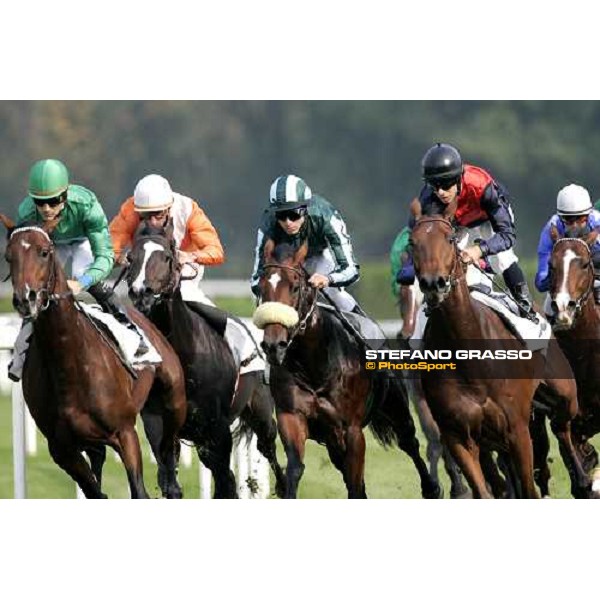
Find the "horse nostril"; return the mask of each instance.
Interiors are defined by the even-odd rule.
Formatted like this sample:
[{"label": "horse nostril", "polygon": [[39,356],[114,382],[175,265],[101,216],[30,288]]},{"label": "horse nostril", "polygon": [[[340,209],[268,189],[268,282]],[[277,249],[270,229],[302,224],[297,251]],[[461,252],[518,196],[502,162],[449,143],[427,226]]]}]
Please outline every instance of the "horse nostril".
[{"label": "horse nostril", "polygon": [[558,308],[557,304],[555,300],[552,300],[550,304],[551,308],[551,309],[554,313],[558,312]]},{"label": "horse nostril", "polygon": [[447,284],[447,281],[445,277],[441,276],[439,276],[437,280],[437,288],[438,290],[442,290],[446,288]]},{"label": "horse nostril", "polygon": [[28,302],[34,302],[36,299],[37,294],[36,293],[34,290],[30,290],[27,297]]},{"label": "horse nostril", "polygon": [[428,280],[424,277],[423,277],[419,279],[419,285],[420,287],[423,292],[427,292],[430,288],[430,284]]},{"label": "horse nostril", "polygon": [[287,342],[285,341],[279,341],[278,344],[277,344],[280,349],[285,349],[287,346]]},{"label": "horse nostril", "polygon": [[576,305],[576,302],[574,300],[570,300],[567,305],[569,309],[575,309]]},{"label": "horse nostril", "polygon": [[152,288],[148,287],[146,287],[144,291],[144,294],[148,295],[152,295],[153,293],[153,292]]}]

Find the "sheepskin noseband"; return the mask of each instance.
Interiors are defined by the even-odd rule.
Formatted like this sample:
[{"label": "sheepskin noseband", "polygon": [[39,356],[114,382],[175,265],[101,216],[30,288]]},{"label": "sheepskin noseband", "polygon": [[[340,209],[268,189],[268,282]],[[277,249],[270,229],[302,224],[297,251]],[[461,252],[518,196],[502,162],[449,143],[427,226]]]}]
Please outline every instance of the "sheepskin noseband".
[{"label": "sheepskin noseband", "polygon": [[297,311],[292,307],[279,302],[266,302],[258,306],[253,316],[253,324],[260,329],[264,329],[268,324],[280,324],[288,328],[295,326],[299,321],[299,316]]}]

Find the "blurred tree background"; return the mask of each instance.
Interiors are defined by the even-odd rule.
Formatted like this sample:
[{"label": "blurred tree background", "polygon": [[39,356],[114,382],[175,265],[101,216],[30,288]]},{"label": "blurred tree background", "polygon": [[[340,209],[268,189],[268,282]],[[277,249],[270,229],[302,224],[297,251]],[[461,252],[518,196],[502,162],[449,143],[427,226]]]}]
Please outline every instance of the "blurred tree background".
[{"label": "blurred tree background", "polygon": [[518,229],[518,253],[524,258],[533,258],[541,226],[553,211],[558,189],[571,181],[587,186],[595,200],[600,183],[600,171],[595,163],[600,153],[600,102],[559,101],[34,101],[0,101],[0,128],[1,134],[0,211],[15,217],[18,202],[25,196],[29,166],[43,156],[61,158],[70,169],[72,180],[96,191],[110,219],[141,177],[154,171],[168,177],[174,189],[199,201],[219,231],[227,252],[227,263],[208,277],[248,277],[252,267],[255,233],[261,211],[267,205],[270,182],[280,174],[290,172],[304,178],[313,189],[333,202],[345,216],[360,263],[384,263],[397,230],[405,224],[409,200],[420,190],[420,158],[434,141],[447,141],[458,146],[467,161],[484,167],[507,186],[513,199]]}]

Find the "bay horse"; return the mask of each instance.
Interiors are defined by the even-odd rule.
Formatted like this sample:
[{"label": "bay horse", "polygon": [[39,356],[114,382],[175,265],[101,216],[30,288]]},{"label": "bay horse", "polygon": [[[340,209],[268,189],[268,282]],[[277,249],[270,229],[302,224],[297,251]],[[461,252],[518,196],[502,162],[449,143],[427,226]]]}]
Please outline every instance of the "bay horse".
[{"label": "bay horse", "polygon": [[[9,239],[5,256],[10,266],[10,276],[13,287],[13,305],[20,315],[33,322],[33,333],[24,367],[22,382],[24,399],[36,424],[47,440],[50,454],[57,465],[73,478],[87,498],[106,498],[101,489],[100,481],[106,446],[112,447],[122,459],[127,475],[132,498],[149,498],[143,479],[142,459],[139,441],[135,428],[136,418],[150,396],[158,407],[162,433],[159,443],[159,455],[165,467],[164,496],[172,498],[182,497],[177,481],[178,432],[185,420],[186,408],[183,372],[176,354],[156,328],[135,310],[129,310],[129,317],[140,327],[162,357],[161,364],[141,364],[134,375],[124,364],[107,338],[82,310],[78,309],[57,256],[51,234],[58,221],[15,227],[10,220],[3,216],[2,221],[9,229]],[[84,449],[90,457],[92,470],[82,455]]]},{"label": "bay horse", "polygon": [[412,458],[420,478],[422,495],[427,498],[439,498],[442,494],[440,486],[430,477],[425,463],[421,457],[405,389],[401,378],[368,378],[363,371],[364,347],[345,327],[337,315],[317,304],[317,290],[308,283],[309,276],[303,265],[307,252],[307,242],[296,248],[269,240],[264,247],[265,264],[260,279],[261,302],[254,314],[254,323],[264,330],[263,346],[270,364],[270,386],[275,402],[278,428],[287,458],[285,498],[296,498],[299,483],[304,470],[305,441],[311,439],[325,445],[332,463],[342,474],[349,498],[366,498],[364,467],[366,445],[362,427],[369,423],[378,441],[387,446],[394,442]]},{"label": "bay horse", "polygon": [[[550,343],[545,358],[540,350],[532,353],[532,360],[511,361],[509,373],[506,364],[490,366],[489,362],[465,361],[458,366],[457,377],[441,376],[434,371],[423,374],[422,380],[426,398],[446,444],[462,470],[476,498],[490,498],[480,457],[489,457],[490,451],[496,450],[510,472],[512,485],[517,497],[538,498],[533,475],[534,459],[529,427],[533,397],[552,405],[552,428],[558,439],[561,455],[569,472],[573,496],[586,497],[589,483],[571,440],[571,423],[577,412],[576,388],[569,365],[556,343]],[[417,216],[411,239],[416,274],[431,314],[423,338],[424,349],[453,349],[458,344],[462,347],[479,347],[484,342],[497,348],[519,348],[522,344],[509,330],[495,311],[471,297],[466,281],[466,268],[461,259],[454,227],[450,220],[441,215]]]},{"label": "bay horse", "polygon": [[[470,492],[464,482],[459,468],[447,449],[442,443],[439,428],[425,399],[419,378],[409,376],[404,379],[408,395],[413,404],[421,428],[427,442],[426,453],[430,474],[433,480],[439,483],[438,465],[441,458],[443,461],[444,467],[450,481],[450,498],[465,498],[470,497]],[[417,313],[421,305],[422,296],[416,284],[400,286],[399,305],[403,322],[401,330],[397,334],[396,339],[401,347],[408,348],[408,340],[414,333]]]},{"label": "bay horse", "polygon": [[[130,299],[163,333],[175,349],[184,370],[188,405],[188,418],[181,432],[181,437],[195,444],[201,461],[211,470],[215,480],[214,498],[237,498],[235,478],[230,468],[232,445],[231,425],[239,416],[242,432],[253,431],[257,436],[257,448],[267,459],[276,478],[276,492],[280,497],[284,493],[285,477],[276,455],[277,428],[273,416],[273,400],[263,380],[264,371],[250,371],[239,376],[230,347],[224,338],[209,322],[212,307],[202,305],[200,315],[191,302],[183,301],[179,283],[185,278],[178,260],[176,242],[173,235],[173,225],[170,220],[164,228],[154,228],[144,222],[138,227],[128,256],[130,264],[126,276]],[[143,418],[146,432],[152,448],[156,449],[157,437],[155,419]],[[217,318],[224,318],[228,313],[214,309]]]},{"label": "bay horse", "polygon": [[600,307],[596,304],[593,293],[594,271],[590,249],[598,236],[598,231],[593,231],[582,238],[578,237],[561,237],[554,226],[551,230],[551,237],[554,243],[551,256],[551,273],[549,295],[554,324],[554,333],[574,372],[578,392],[579,412],[573,422],[572,431],[573,440],[588,475],[598,464],[598,454],[588,440],[600,431]]}]

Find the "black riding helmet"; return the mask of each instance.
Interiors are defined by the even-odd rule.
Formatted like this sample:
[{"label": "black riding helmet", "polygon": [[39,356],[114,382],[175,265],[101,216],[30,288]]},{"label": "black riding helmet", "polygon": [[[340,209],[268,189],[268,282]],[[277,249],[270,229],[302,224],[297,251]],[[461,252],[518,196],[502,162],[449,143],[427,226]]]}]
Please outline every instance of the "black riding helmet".
[{"label": "black riding helmet", "polygon": [[463,171],[463,164],[461,156],[457,149],[451,145],[443,143],[437,143],[426,152],[422,160],[422,177],[427,182],[452,181],[458,181]]}]

